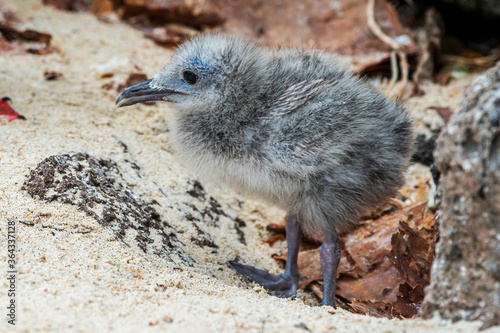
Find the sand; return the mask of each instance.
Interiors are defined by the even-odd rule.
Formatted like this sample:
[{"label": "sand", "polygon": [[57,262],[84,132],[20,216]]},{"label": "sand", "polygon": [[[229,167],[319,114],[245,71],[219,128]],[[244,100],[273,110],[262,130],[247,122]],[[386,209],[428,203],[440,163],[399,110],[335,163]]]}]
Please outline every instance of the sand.
[{"label": "sand", "polygon": [[[281,270],[271,256],[286,251],[286,244],[279,242],[273,247],[261,243],[271,235],[264,229],[268,223],[281,223],[285,213],[264,204],[248,200],[215,185],[203,184],[207,193],[205,199],[198,199],[186,193],[193,188],[194,175],[187,174],[172,155],[168,139],[169,105],[163,104],[115,109],[116,84],[123,83],[130,72],[144,72],[150,77],[169,59],[171,52],[144,38],[141,32],[121,22],[105,23],[88,14],[61,12],[41,5],[39,0],[2,1],[2,6],[15,12],[21,20],[20,26],[50,33],[61,52],[43,56],[11,53],[0,53],[0,96],[11,96],[13,107],[29,120],[8,122],[0,117],[0,272],[7,273],[7,221],[16,221],[18,285],[16,331],[83,332],[140,332],[144,331],[201,332],[327,332],[428,332],[474,332],[481,323],[460,322],[454,323],[437,318],[430,320],[389,320],[356,315],[337,308],[317,307],[318,301],[310,292],[301,291],[296,300],[280,299],[266,293],[261,287],[241,279],[226,263],[238,256],[241,261],[277,272]],[[30,196],[21,188],[31,170],[48,156],[82,151],[96,157],[114,160],[135,195],[153,206],[164,221],[168,221],[178,238],[175,244],[184,261],[174,254],[169,258],[154,252],[155,243],[145,252],[135,243],[133,232],[122,241],[112,231],[73,205],[56,201],[46,202]],[[447,97],[456,105],[465,81],[448,88],[426,87],[427,98],[408,102],[414,113]],[[199,211],[210,206],[209,196],[219,203],[226,216],[218,218],[203,217]],[[0,281],[0,308],[5,319],[8,287],[6,279]],[[198,245],[191,239],[200,237],[197,227],[219,248]],[[234,222],[236,216],[247,223],[242,229],[247,245],[241,244]],[[43,76],[45,71],[55,71],[64,74],[57,81],[46,81]],[[14,327],[1,320],[0,331],[13,331]],[[115,82],[112,90],[100,88],[111,81]],[[106,72],[115,73],[112,78],[100,78]],[[188,214],[193,214],[199,221],[189,221]]]}]

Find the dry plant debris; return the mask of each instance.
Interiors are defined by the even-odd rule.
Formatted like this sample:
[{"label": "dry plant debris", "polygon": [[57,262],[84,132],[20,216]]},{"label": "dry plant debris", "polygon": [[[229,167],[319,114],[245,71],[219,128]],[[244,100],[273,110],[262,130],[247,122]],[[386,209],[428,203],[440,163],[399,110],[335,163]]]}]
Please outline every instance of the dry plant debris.
[{"label": "dry plant debris", "polygon": [[[131,73],[123,84],[119,84],[117,88],[117,92],[121,92],[124,89],[133,85],[146,81],[149,78],[143,73]],[[106,77],[106,75],[102,75],[101,77]]]},{"label": "dry plant debris", "polygon": [[[418,313],[424,294],[424,289],[429,283],[429,274],[434,256],[435,243],[438,236],[436,215],[426,210],[426,201],[400,208],[391,213],[387,213],[374,220],[363,221],[357,229],[341,237],[343,247],[341,261],[339,267],[336,294],[340,306],[352,312],[380,317],[397,318],[414,318]],[[310,288],[318,297],[322,298],[322,275],[319,248],[300,252],[298,262],[301,273],[307,278],[300,282],[299,288]],[[274,258],[280,260],[286,261],[286,254]]]},{"label": "dry plant debris", "polygon": [[0,22],[0,33],[3,37],[0,40],[0,51],[5,51],[16,50],[21,53],[30,53],[40,55],[51,54],[49,53],[58,52],[56,48],[50,46],[52,37],[50,34],[36,31],[37,30],[28,29],[21,31],[17,29],[10,24],[5,22]]},{"label": "dry plant debris", "polygon": [[[341,0],[334,4],[326,0],[307,0],[298,2],[266,1],[202,0],[189,1],[185,0],[174,1],[160,0],[126,0],[121,3],[114,3],[114,10],[125,20],[145,32],[146,36],[165,46],[172,46],[201,31],[209,29],[252,38],[270,46],[281,45],[308,46],[348,54],[366,54],[377,52],[367,61],[373,63],[390,54],[392,48],[375,37],[368,26],[366,12],[367,0]],[[405,47],[408,53],[414,53],[418,50],[412,32],[402,26],[393,5],[388,0],[378,0],[375,6],[374,17],[385,34]],[[44,0],[45,3],[63,10],[89,10],[99,16],[104,11],[92,10],[91,6],[83,6],[81,0]],[[108,0],[93,0],[92,7],[105,8],[104,13],[109,10]]]},{"label": "dry plant debris", "polygon": [[2,116],[10,122],[16,119],[26,120],[26,118],[25,117],[21,115],[12,108],[9,103],[12,100],[8,97],[3,97],[0,101],[0,116]]}]

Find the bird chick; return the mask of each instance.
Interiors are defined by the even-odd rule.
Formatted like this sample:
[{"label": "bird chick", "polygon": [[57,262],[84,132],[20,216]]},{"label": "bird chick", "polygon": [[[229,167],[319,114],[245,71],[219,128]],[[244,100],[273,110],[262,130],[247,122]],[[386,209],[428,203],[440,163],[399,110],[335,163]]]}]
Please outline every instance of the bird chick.
[{"label": "bird chick", "polygon": [[394,196],[403,182],[403,174],[407,166],[412,146],[412,123],[406,111],[396,103],[389,100],[358,78],[341,69],[328,54],[317,51],[302,51],[290,49],[280,49],[265,52],[250,42],[220,35],[204,34],[196,37],[180,46],[166,66],[151,79],[122,91],[115,102],[120,107],[146,101],[167,101],[173,104],[174,114],[171,129],[172,144],[181,162],[192,172],[205,180],[224,184],[240,192],[278,206],[287,212],[286,227],[288,250],[285,272],[281,275],[274,275],[262,270],[235,262],[230,263],[236,271],[283,297],[295,297],[301,276],[297,262],[300,242],[303,234],[325,237],[320,249],[320,256],[324,279],[324,295],[321,304],[335,306],[334,292],[341,249],[338,232],[347,231],[355,225],[360,215],[369,211],[389,197]]}]

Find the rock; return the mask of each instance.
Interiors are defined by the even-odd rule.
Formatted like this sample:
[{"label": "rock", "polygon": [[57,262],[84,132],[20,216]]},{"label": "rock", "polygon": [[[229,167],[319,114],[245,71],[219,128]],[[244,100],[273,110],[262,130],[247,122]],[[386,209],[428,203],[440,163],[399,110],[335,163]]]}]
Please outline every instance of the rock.
[{"label": "rock", "polygon": [[45,201],[57,201],[73,205],[95,219],[99,224],[112,230],[115,237],[129,246],[137,246],[145,252],[152,251],[167,258],[173,262],[180,261],[189,262],[188,256],[182,251],[182,245],[173,229],[167,221],[163,220],[152,204],[147,203],[131,190],[134,187],[126,182],[117,163],[111,160],[93,157],[83,152],[50,156],[42,161],[35,169],[31,170],[21,189],[28,192],[32,197]]},{"label": "rock", "polygon": [[500,123],[500,62],[485,75],[476,80],[467,91],[464,99],[439,137],[435,154],[436,165],[441,173],[440,240],[436,248],[436,255],[431,274],[431,283],[427,289],[421,313],[424,317],[430,318],[436,310],[442,317],[454,320],[483,320],[483,329],[500,324]]}]

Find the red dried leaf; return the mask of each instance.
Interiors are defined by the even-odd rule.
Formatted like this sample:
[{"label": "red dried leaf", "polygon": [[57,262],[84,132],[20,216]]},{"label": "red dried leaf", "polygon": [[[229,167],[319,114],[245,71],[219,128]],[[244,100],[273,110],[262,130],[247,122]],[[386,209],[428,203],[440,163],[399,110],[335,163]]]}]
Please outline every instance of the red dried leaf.
[{"label": "red dried leaf", "polygon": [[15,111],[9,104],[10,98],[6,97],[4,97],[0,102],[0,116],[2,116],[6,118],[9,122],[18,119],[26,120],[26,118]]},{"label": "red dried leaf", "polygon": [[452,113],[450,108],[448,107],[430,106],[429,109],[435,110],[443,120],[446,125],[449,121],[451,117]]}]

